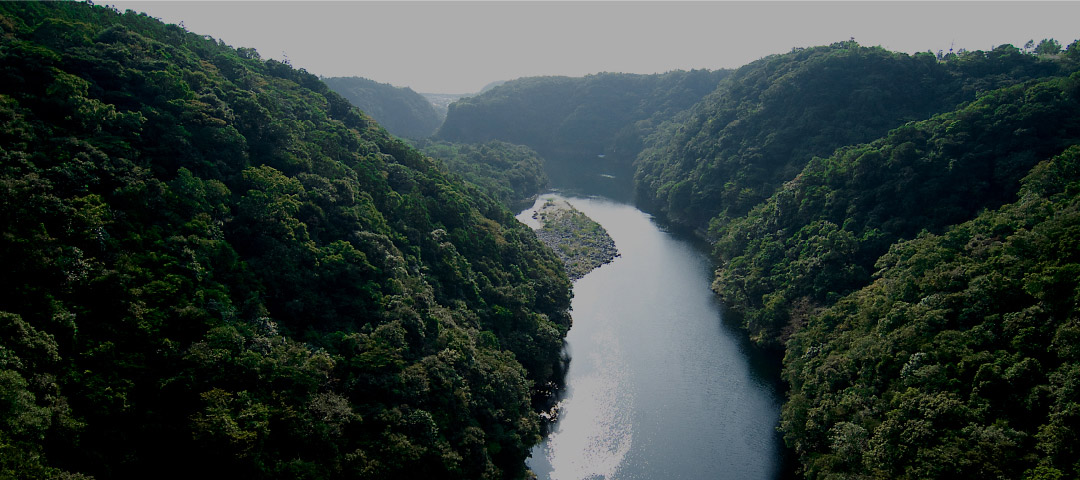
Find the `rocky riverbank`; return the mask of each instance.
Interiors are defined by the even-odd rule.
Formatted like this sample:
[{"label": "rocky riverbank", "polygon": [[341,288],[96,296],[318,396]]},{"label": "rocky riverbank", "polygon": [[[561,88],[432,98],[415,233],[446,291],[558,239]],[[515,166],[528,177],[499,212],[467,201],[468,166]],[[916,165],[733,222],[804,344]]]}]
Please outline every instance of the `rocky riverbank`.
[{"label": "rocky riverbank", "polygon": [[620,256],[614,242],[603,227],[564,200],[552,198],[533,214],[533,218],[540,222],[541,226],[537,231],[539,239],[553,249],[562,261],[571,280],[577,280],[594,269]]}]

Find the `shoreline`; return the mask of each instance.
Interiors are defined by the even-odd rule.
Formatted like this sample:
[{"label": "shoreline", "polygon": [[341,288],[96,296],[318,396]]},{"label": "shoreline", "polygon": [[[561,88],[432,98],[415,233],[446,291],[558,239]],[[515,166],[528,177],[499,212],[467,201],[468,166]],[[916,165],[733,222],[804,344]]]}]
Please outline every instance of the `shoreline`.
[{"label": "shoreline", "polygon": [[531,216],[540,223],[540,228],[535,229],[539,239],[553,250],[562,262],[571,281],[576,281],[597,268],[612,261],[620,255],[613,240],[604,228],[564,199],[550,199]]}]

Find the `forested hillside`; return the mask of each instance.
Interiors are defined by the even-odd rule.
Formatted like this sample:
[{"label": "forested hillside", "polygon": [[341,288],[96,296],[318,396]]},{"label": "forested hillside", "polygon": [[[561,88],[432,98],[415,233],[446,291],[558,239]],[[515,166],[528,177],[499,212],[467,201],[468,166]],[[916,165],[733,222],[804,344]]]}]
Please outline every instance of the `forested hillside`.
[{"label": "forested hillside", "polygon": [[[841,147],[828,155],[811,157],[797,175],[744,214],[734,214],[737,203],[711,203],[727,210],[712,221],[709,233],[719,265],[714,288],[757,343],[785,348],[784,378],[790,386],[781,426],[806,478],[1074,478],[1079,476],[1077,427],[1076,356],[1071,353],[1080,317],[1080,259],[1076,243],[1078,162],[1080,138],[1080,73],[1076,73],[1079,52],[1075,42],[1065,54],[1041,58],[1006,47],[951,59],[973,65],[996,58],[1007,73],[991,76],[997,89],[978,92],[977,98],[951,111],[902,126],[869,143]],[[1031,79],[1032,70],[1056,74]]]},{"label": "forested hillside", "polygon": [[629,164],[641,148],[642,136],[655,124],[696,103],[706,94],[714,90],[727,71],[692,70],[670,72],[658,75],[603,73],[581,77],[528,77],[506,82],[476,96],[464,98],[451,105],[447,118],[436,135],[440,139],[462,142],[483,142],[494,139],[530,146],[549,161],[557,161],[560,157],[579,158],[601,155],[616,157]]},{"label": "forested hillside", "polygon": [[442,122],[443,118],[427,98],[407,87],[401,88],[360,77],[331,77],[321,79],[329,88],[340,95],[374,119],[391,133],[398,136],[410,138],[425,138],[433,134]]},{"label": "forested hillside", "polygon": [[479,144],[466,144],[441,141],[419,140],[413,142],[423,153],[444,163],[449,171],[461,176],[465,181],[478,187],[491,197],[512,208],[526,206],[547,187],[549,181],[543,167],[543,159],[533,150],[528,147],[495,140]]},{"label": "forested hillside", "polygon": [[740,218],[714,224],[715,252],[720,264],[714,288],[760,343],[782,342],[819,306],[831,304],[844,295],[870,282],[876,260],[898,240],[912,238],[921,231],[941,232],[947,226],[969,220],[984,208],[996,208],[1015,199],[1019,181],[1038,161],[1062,152],[1067,146],[1080,144],[1080,107],[1076,79],[1055,78],[992,91],[960,109],[919,122],[910,123],[873,142],[839,149],[830,157],[813,159],[796,178],[784,184],[775,194]]},{"label": "forested hillside", "polygon": [[[4,2],[0,4],[0,415],[0,478],[527,478],[524,461],[541,432],[537,413],[564,372],[563,339],[570,325],[570,282],[558,260],[506,207],[538,194],[555,172],[573,180],[582,164],[602,165],[590,176],[632,185],[641,206],[708,239],[718,266],[713,288],[755,343],[783,353],[788,394],[780,426],[805,478],[987,478],[1045,480],[1080,476],[1080,43],[1061,51],[1050,41],[1029,53],[1011,46],[942,56],[890,52],[849,41],[767,57],[734,71],[679,71],[658,75],[605,74],[517,79],[453,104],[435,139],[414,138],[414,147],[390,134],[422,138],[433,130],[411,93],[354,79],[333,79],[342,95],[310,73],[140,14],[80,3]],[[610,166],[637,170],[633,178],[606,174]]]},{"label": "forested hillside", "polygon": [[531,402],[560,373],[562,340],[569,326],[569,283],[555,257],[499,203],[443,174],[436,163],[392,136],[309,73],[142,15],[79,3],[0,2],[0,290],[0,478],[523,478],[524,459],[540,431]]},{"label": "forested hillside", "polygon": [[[510,140],[535,145],[540,152],[590,148],[602,154],[614,150],[600,139],[647,137],[635,164],[637,201],[675,224],[694,229],[712,242],[719,269],[713,287],[756,344],[785,351],[784,377],[791,388],[780,425],[807,478],[1079,478],[1080,424],[1075,347],[1080,319],[1078,184],[1080,180],[1080,47],[1036,49],[1031,54],[1011,46],[942,56],[897,53],[848,41],[776,55],[752,63],[722,78],[713,92],[682,113],[635,123],[631,136],[595,134],[591,144],[560,133],[567,111],[585,111],[596,100],[582,100],[577,110],[559,102],[577,93],[575,80],[554,78],[524,79],[460,105],[439,135]],[[518,107],[532,113],[509,117]]]},{"label": "forested hillside", "polygon": [[816,316],[788,342],[785,376],[791,387],[781,423],[789,444],[799,453],[807,478],[953,478],[1056,479],[1080,477],[1080,320],[1080,147],[1072,146],[1060,155],[1038,164],[1028,176],[1016,201],[936,234],[926,233],[892,246],[877,262],[874,282]]},{"label": "forested hillside", "polygon": [[954,109],[961,102],[974,100],[978,94],[1029,79],[1062,73],[1060,62],[1045,61],[1007,45],[989,52],[971,52],[942,63],[930,53],[907,55],[849,41],[771,56],[740,68],[721,82],[717,89],[692,108],[656,129],[637,161],[635,180],[638,201],[665,215],[669,220],[694,228],[704,228],[711,219],[723,222],[743,215],[770,195],[784,182],[793,179],[814,156],[826,156],[842,146],[870,141],[905,123]]}]

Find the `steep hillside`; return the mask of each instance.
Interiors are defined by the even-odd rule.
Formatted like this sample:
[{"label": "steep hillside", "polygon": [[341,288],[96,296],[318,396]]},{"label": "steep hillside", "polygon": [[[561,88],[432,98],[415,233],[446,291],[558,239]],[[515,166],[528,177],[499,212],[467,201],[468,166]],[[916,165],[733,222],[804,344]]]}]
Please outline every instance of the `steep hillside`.
[{"label": "steep hillside", "polygon": [[342,96],[374,119],[391,133],[398,136],[410,138],[426,138],[435,132],[444,118],[431,103],[428,99],[407,87],[401,88],[359,77],[332,77],[321,79],[330,89]]},{"label": "steep hillside", "polygon": [[[1080,258],[1077,242],[1080,142],[1080,72],[988,90],[953,111],[906,124],[869,143],[845,146],[828,156],[811,158],[797,175],[744,215],[713,220],[710,230],[719,264],[714,287],[757,343],[785,348],[784,377],[790,386],[781,426],[806,478],[1072,478],[1080,475],[1075,459],[1080,446],[1076,381],[1079,358],[1073,352],[1080,312]],[[1011,64],[1051,63],[1058,72],[1076,71],[1080,52],[1075,42],[1061,57],[1013,60]],[[1011,69],[1012,74],[993,77],[996,83],[1013,83],[1025,69]]]},{"label": "steep hillside", "polygon": [[499,140],[526,145],[536,150],[548,161],[558,161],[563,158],[580,159],[595,159],[599,155],[615,158],[628,165],[640,150],[643,133],[652,125],[692,105],[714,89],[726,71],[695,70],[691,71],[675,71],[659,75],[604,73],[575,78],[567,77],[528,77],[507,82],[476,96],[465,98],[451,105],[447,118],[437,134],[438,138],[460,142],[479,142]]},{"label": "steep hillside", "polygon": [[393,137],[311,74],[142,15],[79,3],[0,2],[0,292],[0,477],[47,478],[517,478],[525,476],[524,458],[540,432],[531,402],[559,375],[563,337],[569,326],[569,282],[554,255],[498,203],[446,176],[436,163]]},{"label": "steep hillside", "polygon": [[489,196],[516,210],[526,207],[548,184],[548,178],[543,169],[543,159],[533,150],[525,146],[498,141],[491,141],[480,144],[463,144],[459,143],[419,140],[413,142],[423,153],[443,162],[449,171],[462,177],[465,181],[478,187]]},{"label": "steep hillside", "polygon": [[1080,477],[1080,390],[1080,147],[1072,146],[1061,155],[1038,164],[1027,177],[1017,200],[936,234],[924,234],[893,246],[877,262],[876,280],[813,318],[789,343],[784,376],[792,387],[781,421],[787,440],[800,456],[807,478],[928,478],[1055,479]]},{"label": "steep hillside", "polygon": [[720,263],[714,287],[758,342],[779,344],[805,321],[808,314],[869,283],[876,259],[898,240],[912,238],[921,231],[941,232],[945,227],[971,219],[983,208],[996,208],[1015,199],[1020,179],[1039,161],[1062,152],[1067,146],[1080,144],[1080,103],[1077,80],[1057,78],[993,91],[959,110],[903,126],[872,143],[842,148],[828,158],[814,158],[797,177],[743,217],[714,225],[715,251]]},{"label": "steep hillside", "polygon": [[636,163],[635,181],[638,201],[677,223],[702,230],[714,216],[721,222],[744,215],[752,207],[770,196],[784,182],[793,179],[814,156],[827,156],[838,147],[870,141],[903,124],[955,108],[960,102],[973,100],[977,94],[1025,80],[1061,73],[1060,63],[1025,55],[1009,45],[988,52],[973,52],[943,63],[929,53],[910,55],[886,51],[879,47],[863,47],[851,41],[771,56],[742,67],[722,81],[716,90],[694,107],[656,130]]}]

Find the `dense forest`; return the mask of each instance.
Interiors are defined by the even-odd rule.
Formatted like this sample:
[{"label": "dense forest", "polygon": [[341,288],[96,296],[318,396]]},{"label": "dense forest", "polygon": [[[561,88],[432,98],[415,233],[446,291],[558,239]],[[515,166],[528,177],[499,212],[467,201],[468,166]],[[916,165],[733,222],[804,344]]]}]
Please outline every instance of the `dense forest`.
[{"label": "dense forest", "polygon": [[[928,54],[907,56],[845,42],[766,59],[736,72],[699,105],[658,130],[639,159],[637,191],[674,221],[708,231],[719,266],[714,288],[757,343],[785,348],[784,377],[790,387],[781,426],[806,478],[1071,478],[1080,475],[1075,459],[1077,415],[1076,362],[1067,346],[1078,320],[1078,285],[1076,231],[1076,145],[1080,145],[1080,79],[1075,42],[1064,54],[1033,56],[1007,45],[988,52],[969,52],[940,59]],[[788,70],[748,93],[733,95],[731,90],[786,64]],[[916,88],[923,90],[890,93],[889,88]]]},{"label": "dense forest", "polygon": [[783,410],[782,429],[801,459],[806,478],[946,478],[1059,479],[1080,477],[1080,325],[1078,313],[1080,261],[1080,147],[1073,145],[1061,154],[1038,163],[1024,179],[1017,200],[935,234],[926,232],[893,245],[876,261],[875,281],[813,316],[789,341],[784,376],[792,388]]},{"label": "dense forest", "polygon": [[386,106],[367,106],[347,92],[362,79],[326,79],[137,13],[74,3],[0,3],[0,259],[0,473],[1,478],[92,478],[235,476],[247,478],[524,478],[524,460],[541,431],[537,412],[563,371],[562,340],[570,325],[570,283],[557,257],[508,211],[581,164],[600,163],[633,173],[613,178],[635,192],[637,203],[671,225],[696,232],[709,242],[717,267],[713,288],[754,343],[783,356],[787,396],[779,424],[805,478],[1080,478],[1080,84],[1080,44],[1003,45],[987,51],[909,55],[847,41],[772,55],[735,70],[522,78],[455,102],[438,132],[389,130],[393,115],[423,116],[398,90],[355,88]]},{"label": "dense forest", "polygon": [[[533,198],[548,186],[548,178],[543,168],[543,159],[529,147],[496,140],[477,143],[438,141],[428,139],[445,120],[445,112],[440,114],[437,107],[427,98],[407,88],[400,88],[358,77],[333,77],[321,79],[329,88],[371,117],[391,134],[402,137],[425,154],[443,162],[443,167],[508,207],[516,207]],[[460,95],[446,95],[455,99]],[[484,91],[496,86],[490,84]]]},{"label": "dense forest", "polygon": [[458,142],[482,142],[500,140],[528,146],[559,168],[574,168],[566,164],[604,156],[608,161],[630,165],[641,149],[644,136],[653,126],[698,102],[704,95],[714,90],[727,71],[692,70],[653,75],[602,73],[579,78],[565,77],[528,77],[506,82],[473,97],[466,97],[451,105],[445,121],[436,134],[436,138]]},{"label": "dense forest", "polygon": [[714,287],[758,342],[786,344],[785,377],[791,387],[782,426],[789,444],[799,453],[807,478],[853,475],[874,478],[1071,478],[1080,475],[1075,459],[1077,418],[1076,361],[1067,348],[1078,320],[1079,284],[1074,273],[1080,266],[1076,240],[1077,147],[1080,143],[1080,76],[1076,74],[994,90],[955,111],[908,124],[871,143],[843,148],[827,158],[813,158],[801,173],[747,215],[715,229],[720,266]]},{"label": "dense forest", "polygon": [[409,138],[424,138],[433,134],[443,121],[445,114],[441,114],[427,98],[407,87],[399,87],[359,77],[330,77],[321,79],[329,88],[340,95],[367,114],[393,135]]},{"label": "dense forest", "polygon": [[[716,89],[682,111],[655,117],[615,136],[640,146],[634,161],[636,201],[671,224],[695,231],[711,242],[718,267],[713,287],[756,344],[785,352],[784,378],[790,387],[781,426],[806,478],[1078,478],[1080,408],[1075,350],[1080,312],[1077,199],[1080,111],[1080,47],[1046,39],[1033,49],[1003,45],[988,51],[907,55],[848,41],[771,56],[719,77]],[[535,146],[539,152],[557,152],[566,110],[522,114],[517,125],[504,115],[514,108],[539,109],[571,95],[569,79],[526,79],[454,107],[438,135],[511,140]],[[601,121],[592,133],[584,123],[574,133],[599,143],[567,143],[610,152],[611,127]]]},{"label": "dense forest", "polygon": [[0,259],[0,333],[0,478],[328,478],[524,478],[524,458],[541,433],[536,408],[562,367],[562,339],[569,326],[570,284],[555,256],[499,202],[450,176],[440,164],[392,136],[312,74],[136,13],[79,3],[0,2]]},{"label": "dense forest", "polygon": [[899,239],[911,238],[923,230],[939,232],[945,227],[971,218],[984,208],[995,208],[1014,198],[1021,178],[1038,162],[1080,141],[1080,106],[1075,99],[1075,80],[1056,78],[991,91],[958,110],[899,127],[875,142],[842,148],[829,157],[812,159],[797,176],[746,215],[728,222],[714,222],[715,249],[721,265],[715,286],[731,310],[740,315],[756,339],[764,343],[779,341],[803,322],[808,308],[828,303],[870,281],[876,259]]},{"label": "dense forest", "polygon": [[639,200],[673,221],[700,229],[713,219],[722,222],[744,215],[752,207],[770,196],[782,183],[795,177],[813,156],[827,156],[838,147],[870,141],[903,124],[949,110],[990,90],[1022,81],[1062,73],[1060,62],[1044,61],[1007,45],[988,52],[972,52],[940,61],[931,53],[908,55],[846,41],[827,46],[795,50],[787,54],[775,55],[746,65],[723,80],[717,89],[689,110],[658,128],[646,141],[647,147],[638,159],[635,183]]},{"label": "dense forest", "polygon": [[516,210],[523,208],[528,204],[548,186],[549,181],[544,169],[544,161],[537,152],[523,145],[517,145],[495,140],[477,144],[424,140],[417,140],[412,143],[425,154],[443,162],[448,171],[460,176],[464,181],[479,188],[489,196]]}]

